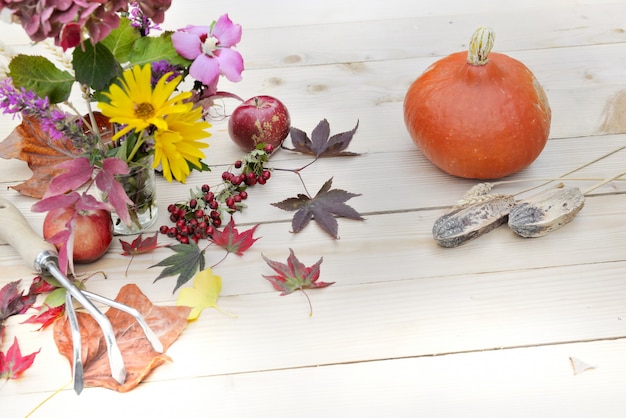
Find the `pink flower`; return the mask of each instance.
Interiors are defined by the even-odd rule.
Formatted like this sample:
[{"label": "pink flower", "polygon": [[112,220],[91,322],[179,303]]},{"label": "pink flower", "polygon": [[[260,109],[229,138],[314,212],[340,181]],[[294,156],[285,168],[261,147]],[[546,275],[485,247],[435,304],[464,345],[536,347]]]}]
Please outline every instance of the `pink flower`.
[{"label": "pink flower", "polygon": [[174,48],[183,57],[193,61],[189,69],[189,75],[210,87],[214,88],[221,73],[231,81],[236,82],[241,80],[241,74],[243,70],[243,59],[240,53],[231,49],[240,41],[242,32],[241,26],[232,22],[226,14],[220,17],[212,26],[195,26],[191,25],[177,31],[171,37]]}]

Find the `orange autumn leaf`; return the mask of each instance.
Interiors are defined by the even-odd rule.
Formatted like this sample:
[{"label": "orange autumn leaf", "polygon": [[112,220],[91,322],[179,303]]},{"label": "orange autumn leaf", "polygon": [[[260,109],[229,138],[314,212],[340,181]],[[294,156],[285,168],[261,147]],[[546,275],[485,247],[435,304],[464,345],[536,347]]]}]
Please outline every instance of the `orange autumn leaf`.
[{"label": "orange autumn leaf", "polygon": [[[122,386],[114,380],[111,374],[106,346],[102,332],[93,317],[86,313],[77,312],[78,321],[80,326],[82,345],[82,355],[85,387],[102,387],[122,392],[128,392],[135,387],[155,368],[172,359],[165,352],[184,330],[191,308],[182,306],[154,306],[135,284],[128,284],[121,289],[115,300],[119,302],[135,308],[142,314],[163,345],[164,354],[155,352],[139,325],[131,316],[118,310],[111,308],[105,314],[111,321],[127,372],[126,381]],[[65,318],[56,322],[54,328],[54,338],[59,352],[72,362],[72,341],[69,320]]]},{"label": "orange autumn leaf", "polygon": [[43,132],[36,118],[24,115],[22,123],[15,128],[11,134],[0,143],[0,157],[7,159],[12,158],[21,160],[26,162],[33,173],[31,178],[20,184],[10,187],[27,196],[41,198],[45,192],[50,181],[64,170],[56,168],[57,164],[73,157],[76,153],[70,141],[57,140],[53,141]]}]

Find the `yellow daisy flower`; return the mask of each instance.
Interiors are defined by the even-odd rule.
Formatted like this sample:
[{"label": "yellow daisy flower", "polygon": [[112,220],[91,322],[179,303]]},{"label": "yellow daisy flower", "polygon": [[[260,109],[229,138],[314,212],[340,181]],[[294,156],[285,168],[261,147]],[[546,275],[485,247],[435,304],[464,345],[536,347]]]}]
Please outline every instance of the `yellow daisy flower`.
[{"label": "yellow daisy flower", "polygon": [[184,184],[190,172],[189,164],[201,168],[200,160],[205,157],[201,149],[210,146],[200,140],[211,136],[204,130],[212,127],[209,123],[201,119],[202,110],[199,106],[186,113],[173,113],[167,116],[166,121],[169,129],[163,131],[159,130],[155,133],[154,158],[154,168],[160,164],[163,171],[163,175],[170,183],[173,178]]},{"label": "yellow daisy flower", "polygon": [[137,65],[130,69],[125,70],[120,81],[120,85],[114,83],[104,95],[110,99],[110,103],[99,102],[99,107],[103,114],[109,118],[111,122],[125,126],[113,136],[113,141],[133,130],[139,132],[153,124],[157,129],[166,130],[168,126],[165,118],[169,115],[191,111],[192,104],[182,102],[191,96],[191,92],[184,92],[170,98],[172,94],[181,80],[180,75],[167,83],[167,79],[171,74],[164,74],[153,89],[151,82],[151,67],[149,63],[142,67]]}]

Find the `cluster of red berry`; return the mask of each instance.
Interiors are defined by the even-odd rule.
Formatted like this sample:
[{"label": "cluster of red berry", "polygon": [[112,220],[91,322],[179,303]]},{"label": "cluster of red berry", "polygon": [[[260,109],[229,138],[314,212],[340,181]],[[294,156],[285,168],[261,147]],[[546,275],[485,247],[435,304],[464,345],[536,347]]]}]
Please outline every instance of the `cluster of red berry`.
[{"label": "cluster of red berry", "polygon": [[224,214],[232,214],[245,208],[244,202],[248,197],[247,188],[259,184],[264,185],[271,178],[271,171],[264,167],[274,149],[272,145],[266,145],[250,152],[243,158],[235,162],[232,167],[238,171],[237,175],[230,169],[223,172],[222,177],[223,183],[213,189],[207,184],[203,184],[200,188],[191,191],[191,198],[186,201],[168,205],[169,218],[173,226],[164,225],[160,226],[160,232],[184,244],[188,244],[192,240],[197,243],[203,239],[210,239],[216,229],[222,226]]}]

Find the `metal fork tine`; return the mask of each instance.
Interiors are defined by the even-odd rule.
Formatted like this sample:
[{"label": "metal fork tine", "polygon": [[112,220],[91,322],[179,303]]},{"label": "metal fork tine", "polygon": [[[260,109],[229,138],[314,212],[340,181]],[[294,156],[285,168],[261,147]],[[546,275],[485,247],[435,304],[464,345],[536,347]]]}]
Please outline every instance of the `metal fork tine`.
[{"label": "metal fork tine", "polygon": [[138,323],[155,351],[159,353],[163,353],[163,346],[159,338],[147,324],[142,314],[136,309],[105,297],[83,290],[81,292],[89,298],[131,315]]},{"label": "metal fork tine", "polygon": [[71,330],[73,349],[73,371],[72,369],[74,388],[75,392],[79,395],[82,391],[84,386],[83,365],[82,366],[81,351],[82,347],[81,342],[81,336],[77,317],[72,302],[72,297],[68,291],[66,294],[66,311],[69,319]]},{"label": "metal fork tine", "polygon": [[112,376],[118,383],[123,384],[126,378],[126,372],[121,352],[116,342],[114,331],[110,322],[106,316],[87,298],[85,294],[72,283],[59,269],[55,257],[48,260],[39,261],[53,277],[56,278],[72,297],[76,300],[89,312],[99,325],[103,332],[107,348],[110,367]]}]

